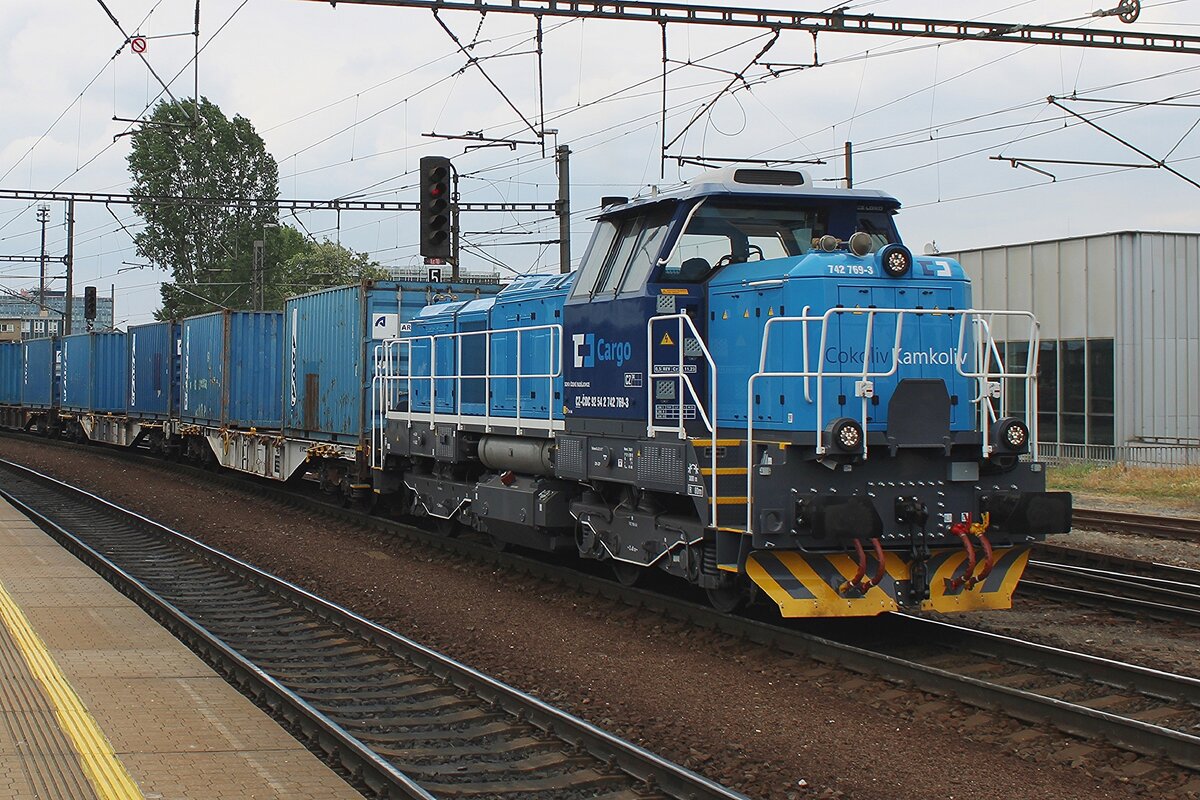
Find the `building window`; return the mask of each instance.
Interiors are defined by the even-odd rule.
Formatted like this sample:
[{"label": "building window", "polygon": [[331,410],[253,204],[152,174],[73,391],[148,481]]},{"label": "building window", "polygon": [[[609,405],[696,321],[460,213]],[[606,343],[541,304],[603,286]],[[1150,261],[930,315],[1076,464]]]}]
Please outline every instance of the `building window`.
[{"label": "building window", "polygon": [[1087,342],[1088,404],[1088,443],[1096,445],[1115,445],[1115,393],[1114,388],[1115,374],[1114,343],[1112,339],[1094,339]]},{"label": "building window", "polygon": [[1086,419],[1087,394],[1085,340],[1063,340],[1058,343],[1059,367],[1058,373],[1059,429],[1058,442],[1074,444],[1083,444],[1087,443]]},{"label": "building window", "polygon": [[1040,343],[1038,358],[1038,438],[1042,441],[1058,441],[1058,372],[1057,341],[1044,341]]},{"label": "building window", "polygon": [[[1016,378],[1006,380],[1007,404],[1007,414],[1024,418],[1027,412],[1026,405],[1027,382]],[[1009,342],[1004,347],[1006,373],[1010,375],[1026,372],[1028,361],[1028,342]]]}]

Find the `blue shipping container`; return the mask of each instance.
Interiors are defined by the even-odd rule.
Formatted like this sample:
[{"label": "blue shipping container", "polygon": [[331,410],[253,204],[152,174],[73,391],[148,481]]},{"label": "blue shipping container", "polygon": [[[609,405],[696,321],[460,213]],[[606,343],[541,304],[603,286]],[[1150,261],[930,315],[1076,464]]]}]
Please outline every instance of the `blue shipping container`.
[{"label": "blue shipping container", "polygon": [[360,285],[332,288],[288,299],[285,314],[287,352],[284,381],[284,406],[285,424],[288,434],[318,440],[358,442],[364,430],[363,420],[371,413],[371,384],[374,373],[375,347],[385,340],[405,333],[422,308],[431,303],[462,302],[496,294],[502,287],[497,283],[474,283],[462,282],[434,285],[426,281],[373,281]]},{"label": "blue shipping container", "polygon": [[55,337],[28,340],[21,343],[22,355],[21,404],[31,408],[50,408],[57,405],[59,392],[58,365],[59,339]]},{"label": "blue shipping container", "polygon": [[130,415],[144,419],[162,419],[179,412],[180,346],[180,326],[178,322],[165,321],[130,327],[128,333],[129,382],[128,411]]},{"label": "blue shipping container", "polygon": [[0,405],[18,405],[20,401],[22,366],[22,351],[20,342],[5,342],[0,344]]},{"label": "blue shipping container", "polygon": [[61,407],[67,410],[103,413],[124,412],[127,403],[126,392],[128,357],[125,332],[114,331],[84,333],[63,337],[61,341]]},{"label": "blue shipping container", "polygon": [[283,361],[282,312],[255,312],[226,311],[185,319],[182,324],[182,365],[180,418],[187,422],[245,428],[280,428],[282,423],[281,369]]}]

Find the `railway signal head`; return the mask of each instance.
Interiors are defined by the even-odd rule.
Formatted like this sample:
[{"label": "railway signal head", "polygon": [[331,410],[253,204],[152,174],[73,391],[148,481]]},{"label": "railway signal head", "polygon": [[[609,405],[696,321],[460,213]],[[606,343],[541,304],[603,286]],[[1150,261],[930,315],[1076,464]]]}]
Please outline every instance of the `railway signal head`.
[{"label": "railway signal head", "polygon": [[451,162],[448,158],[440,156],[425,156],[420,161],[420,254],[427,258],[450,259],[452,252],[452,217],[450,203]]},{"label": "railway signal head", "polygon": [[95,286],[86,286],[84,289],[84,317],[88,320],[94,320],[97,315],[97,290]]}]

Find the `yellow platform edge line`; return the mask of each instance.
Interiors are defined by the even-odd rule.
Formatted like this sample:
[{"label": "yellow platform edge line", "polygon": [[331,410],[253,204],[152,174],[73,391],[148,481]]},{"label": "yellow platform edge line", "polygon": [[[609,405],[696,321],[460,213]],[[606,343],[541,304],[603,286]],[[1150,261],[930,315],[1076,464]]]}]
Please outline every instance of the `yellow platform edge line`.
[{"label": "yellow platform edge line", "polygon": [[144,796],[122,762],[117,757],[110,743],[65,676],[28,620],[4,587],[0,583],[0,618],[16,642],[34,677],[38,680],[54,707],[60,726],[70,739],[80,758],[81,764],[100,800],[144,800]]}]

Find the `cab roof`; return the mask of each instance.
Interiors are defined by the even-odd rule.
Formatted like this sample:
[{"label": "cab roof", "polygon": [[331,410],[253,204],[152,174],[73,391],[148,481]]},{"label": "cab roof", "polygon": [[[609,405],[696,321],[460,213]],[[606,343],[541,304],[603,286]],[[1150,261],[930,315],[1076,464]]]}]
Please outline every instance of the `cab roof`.
[{"label": "cab roof", "polygon": [[680,201],[709,196],[730,195],[811,198],[834,200],[858,200],[899,207],[900,203],[895,197],[877,189],[850,189],[816,186],[809,173],[799,170],[784,170],[736,165],[702,173],[690,182],[669,190],[639,197],[620,203],[605,206],[598,216],[605,216],[664,201]]}]

